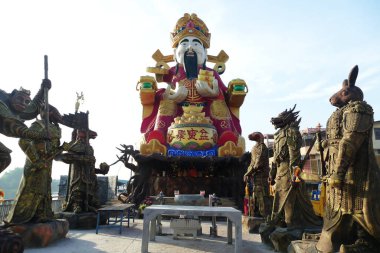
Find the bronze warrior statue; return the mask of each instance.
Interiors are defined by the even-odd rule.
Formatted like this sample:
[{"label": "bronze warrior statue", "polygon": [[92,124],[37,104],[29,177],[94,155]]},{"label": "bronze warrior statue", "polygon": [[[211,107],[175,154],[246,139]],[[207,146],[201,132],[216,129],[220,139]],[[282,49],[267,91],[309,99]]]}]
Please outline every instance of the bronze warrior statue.
[{"label": "bronze warrior statue", "polygon": [[337,108],[328,119],[326,127],[327,139],[323,143],[327,169],[327,196],[323,229],[317,248],[318,252],[334,252],[339,249],[341,253],[352,252],[379,252],[380,230],[380,171],[374,157],[372,139],[373,115],[372,107],[363,100],[363,92],[355,84],[358,73],[358,66],[354,66],[350,73],[348,79],[344,80],[341,89],[330,98],[330,103]]},{"label": "bronze warrior statue", "polygon": [[80,130],[74,130],[73,135],[73,140],[76,140],[75,144],[65,153],[57,156],[57,160],[70,164],[69,178],[68,183],[68,195],[65,197],[67,202],[64,211],[77,213],[88,212],[95,212],[100,206],[97,194],[98,190],[97,178],[96,174],[108,174],[109,166],[105,163],[101,163],[99,169],[94,168],[96,160],[94,155],[94,151],[88,140],[93,139],[97,136],[96,132],[89,130],[84,131]]},{"label": "bronze warrior statue", "polygon": [[[30,96],[30,91],[22,88],[18,90],[14,89],[10,94],[0,89],[0,133],[10,137],[36,139],[42,139],[47,137],[46,132],[37,132],[30,129],[22,122],[36,118],[43,103],[43,89],[51,89],[51,83],[49,79],[44,79],[39,90],[32,100]],[[10,157],[11,150],[6,147],[0,142],[0,172],[4,170],[11,162],[11,155]],[[56,108],[50,105],[50,117],[53,117],[57,122],[61,122],[61,116]]]},{"label": "bronze warrior statue", "polygon": [[[56,154],[61,151],[60,142],[61,134],[61,130],[57,122],[50,121],[48,126],[50,139],[40,140],[34,140],[27,138],[20,138],[19,145],[26,155],[24,171],[16,198],[15,202],[5,222],[11,224],[37,223],[51,221],[54,217],[52,209],[51,184],[51,178],[52,162]],[[46,133],[46,128],[44,120],[36,120],[28,130],[39,134]],[[40,114],[43,118],[43,113]]]},{"label": "bronze warrior statue", "polygon": [[271,183],[275,185],[275,193],[272,214],[272,218],[283,210],[285,218],[285,222],[288,228],[300,228],[317,226],[321,224],[319,217],[315,215],[311,202],[307,193],[303,182],[296,182],[293,176],[295,167],[300,166],[301,160],[301,156],[300,151],[302,138],[299,129],[299,124],[302,119],[297,120],[299,112],[294,112],[295,106],[292,109],[284,111],[277,116],[271,119],[272,123],[278,131],[274,135],[274,162],[275,166],[271,169],[270,173]]},{"label": "bronze warrior statue", "polygon": [[256,142],[251,151],[251,161],[247,171],[244,176],[244,180],[246,183],[249,179],[252,184],[253,188],[253,198],[254,202],[253,206],[258,206],[260,215],[265,218],[269,215],[269,211],[265,204],[267,200],[269,192],[269,186],[268,182],[269,174],[269,162],[268,149],[264,142],[264,137],[262,133],[258,132],[253,132],[248,136],[249,140]]}]

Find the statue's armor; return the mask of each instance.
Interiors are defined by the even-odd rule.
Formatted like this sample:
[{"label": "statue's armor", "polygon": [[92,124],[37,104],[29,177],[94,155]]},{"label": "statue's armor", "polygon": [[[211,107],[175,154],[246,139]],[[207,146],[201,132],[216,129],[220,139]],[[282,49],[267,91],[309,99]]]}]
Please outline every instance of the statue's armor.
[{"label": "statue's armor", "polygon": [[329,177],[334,174],[338,173],[337,168],[339,164],[336,162],[341,159],[348,161],[353,159],[355,154],[346,148],[344,154],[341,149],[347,146],[351,146],[355,145],[355,141],[344,137],[347,134],[357,133],[368,137],[364,139],[361,147],[355,147],[357,157],[349,167],[345,174],[344,185],[342,189],[327,187],[326,221],[324,225],[327,230],[337,223],[342,215],[346,213],[353,214],[359,214],[363,212],[363,200],[367,186],[368,162],[361,154],[367,153],[370,132],[372,128],[372,123],[370,119],[373,113],[371,107],[364,102],[353,102],[335,111],[328,120],[326,129],[328,149],[327,158],[327,176]]},{"label": "statue's armor", "polygon": [[[320,239],[316,246],[319,251],[324,252],[331,252],[337,250],[342,242],[352,240],[355,236],[359,237],[359,233],[354,230],[361,230],[366,232],[361,232],[361,238],[366,238],[373,237],[380,243],[380,205],[379,197],[380,187],[379,183],[380,179],[380,170],[376,163],[374,156],[372,141],[373,111],[370,105],[363,101],[350,102],[345,106],[335,111],[328,120],[326,129],[327,137],[327,151],[325,148],[325,156],[327,168],[327,173],[326,202],[324,224]],[[334,183],[337,178],[342,181],[342,186],[333,188],[329,180]]]},{"label": "statue's armor", "polygon": [[[68,202],[64,210],[67,211],[75,211],[76,206],[81,206],[81,211],[85,211],[85,205],[88,204],[89,207],[95,208],[99,207],[99,201],[97,195],[98,188],[97,179],[95,172],[95,164],[94,151],[90,144],[86,144],[84,140],[78,140],[75,145],[71,147],[67,153],[61,155],[60,158],[63,162],[70,164],[70,182],[68,182],[69,192],[67,199]],[[88,203],[85,203],[86,198]]]},{"label": "statue's armor", "polygon": [[249,169],[248,167],[248,171],[253,170],[255,174],[254,173],[253,181],[254,191],[256,186],[257,187],[267,187],[268,181],[269,160],[268,157],[268,149],[264,143],[256,143],[254,147],[252,148],[251,159],[251,163]]},{"label": "statue's armor", "polygon": [[305,184],[302,182],[293,188],[290,188],[292,184],[293,166],[300,166],[300,151],[302,140],[298,126],[291,126],[291,125],[277,131],[274,136],[274,159],[276,166],[276,172],[271,171],[271,176],[275,176],[275,195],[273,207],[273,214],[277,214],[283,204],[284,206],[285,221],[288,227],[299,227],[316,226],[320,224],[320,220],[314,213],[311,202],[306,191]]},{"label": "statue's armor", "polygon": [[277,169],[276,178],[276,182],[283,182],[279,184],[276,183],[276,191],[287,191],[291,184],[290,184],[292,173],[292,166],[299,165],[300,160],[301,136],[298,129],[293,127],[288,127],[281,129],[275,133],[274,138],[274,160],[276,164]]},{"label": "statue's armor", "polygon": [[[24,167],[24,171],[16,198],[15,203],[12,207],[7,218],[7,222],[14,224],[20,224],[35,220],[39,222],[40,220],[53,219],[53,213],[51,207],[51,181],[52,161],[59,148],[61,135],[61,129],[57,126],[53,124],[49,124],[50,141],[25,139],[20,139],[19,144],[27,157]],[[39,120],[33,123],[29,129],[36,132],[44,132],[46,129],[43,121]]]},{"label": "statue's armor", "polygon": [[268,195],[269,189],[268,181],[269,173],[269,167],[268,150],[267,146],[263,143],[258,143],[252,148],[251,155],[251,162],[245,175],[250,176],[253,187],[253,194],[255,199],[258,203],[259,211],[262,216],[265,217],[269,214],[267,209],[265,205],[265,199]]}]

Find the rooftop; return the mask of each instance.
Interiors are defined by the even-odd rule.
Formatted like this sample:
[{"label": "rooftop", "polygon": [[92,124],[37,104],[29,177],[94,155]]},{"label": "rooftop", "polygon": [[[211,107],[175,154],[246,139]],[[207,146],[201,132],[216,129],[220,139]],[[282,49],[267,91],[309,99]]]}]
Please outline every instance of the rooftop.
[{"label": "rooftop", "polygon": [[[141,253],[141,244],[143,223],[142,219],[135,219],[134,224],[131,219],[130,228],[124,225],[121,236],[119,233],[119,229],[114,227],[109,227],[101,228],[98,234],[95,233],[95,229],[85,230],[70,230],[66,237],[44,248],[28,248],[23,252],[30,253],[42,253],[46,252],[63,253],[103,253],[107,252],[118,253]],[[181,237],[175,241],[172,237],[172,231],[169,227],[169,220],[162,220],[163,230],[163,236],[156,236],[156,241],[149,241],[149,252],[153,253],[157,252],[162,253],[174,253],[183,252],[181,253],[212,252],[223,253],[234,252],[234,244],[227,244],[227,223],[224,221],[217,221],[218,233],[218,237],[214,238],[209,236],[209,229],[212,223],[208,221],[202,221],[202,234],[195,239],[191,237]],[[248,252],[265,253],[273,252],[269,247],[261,243],[260,235],[256,234],[250,234],[243,229],[242,253]],[[235,234],[233,230],[233,239]]]}]

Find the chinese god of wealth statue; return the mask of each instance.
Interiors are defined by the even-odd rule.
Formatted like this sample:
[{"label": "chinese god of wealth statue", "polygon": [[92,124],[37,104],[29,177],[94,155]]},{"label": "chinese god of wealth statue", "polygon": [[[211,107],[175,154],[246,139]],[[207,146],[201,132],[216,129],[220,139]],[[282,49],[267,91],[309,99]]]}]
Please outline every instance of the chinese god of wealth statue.
[{"label": "chinese god of wealth statue", "polygon": [[[151,76],[141,76],[138,85],[143,111],[143,119],[141,127],[143,138],[140,148],[141,153],[147,155],[154,153],[159,153],[170,156],[241,156],[245,150],[245,142],[241,134],[241,128],[239,118],[239,109],[243,102],[248,89],[243,79],[233,79],[226,88],[219,75],[225,71],[225,63],[228,59],[228,55],[223,50],[216,56],[207,55],[207,48],[209,48],[211,35],[205,23],[194,14],[185,14],[177,22],[171,35],[172,45],[174,49],[174,55],[165,56],[158,50],[153,54],[153,58],[156,62],[156,66],[147,68],[148,73],[155,73],[155,78]],[[167,88],[157,89],[157,82],[167,82]],[[215,63],[214,69],[205,66],[207,61]],[[170,67],[168,63],[176,61],[175,66]]]}]

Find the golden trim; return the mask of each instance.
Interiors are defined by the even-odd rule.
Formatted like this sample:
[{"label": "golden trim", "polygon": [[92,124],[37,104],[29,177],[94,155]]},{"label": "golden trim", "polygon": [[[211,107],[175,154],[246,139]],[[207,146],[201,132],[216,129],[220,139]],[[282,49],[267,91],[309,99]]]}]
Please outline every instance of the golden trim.
[{"label": "golden trim", "polygon": [[147,67],[146,70],[148,73],[161,74],[167,74],[169,73],[168,69],[157,67]]},{"label": "golden trim", "polygon": [[231,156],[236,157],[240,157],[243,153],[244,151],[242,147],[238,147],[235,143],[231,141],[227,141],[223,146],[219,147],[218,152],[218,157]]},{"label": "golden trim", "polygon": [[211,104],[210,112],[212,117],[219,120],[227,120],[231,118],[229,113],[228,108],[224,100],[214,100]]},{"label": "golden trim", "polygon": [[158,140],[153,139],[151,140],[150,140],[148,144],[141,144],[140,147],[140,151],[142,155],[150,155],[154,153],[159,153],[165,156],[167,151],[166,146],[162,145]]},{"label": "golden trim", "polygon": [[160,103],[158,110],[158,117],[161,116],[174,116],[174,115],[176,111],[176,105],[177,105],[175,101],[167,99],[163,99],[165,100],[161,100]]}]

